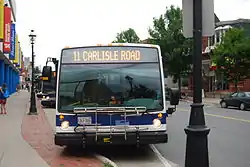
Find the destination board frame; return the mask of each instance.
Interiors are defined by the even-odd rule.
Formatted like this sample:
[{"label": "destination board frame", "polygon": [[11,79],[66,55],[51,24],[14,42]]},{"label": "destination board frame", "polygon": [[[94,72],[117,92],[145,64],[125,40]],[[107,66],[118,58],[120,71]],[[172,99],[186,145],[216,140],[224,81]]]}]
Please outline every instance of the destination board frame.
[{"label": "destination board frame", "polygon": [[111,63],[158,63],[160,58],[160,52],[158,47],[138,46],[132,46],[126,45],[124,46],[86,46],[82,47],[66,48],[62,49],[61,56],[61,64],[80,64]]}]

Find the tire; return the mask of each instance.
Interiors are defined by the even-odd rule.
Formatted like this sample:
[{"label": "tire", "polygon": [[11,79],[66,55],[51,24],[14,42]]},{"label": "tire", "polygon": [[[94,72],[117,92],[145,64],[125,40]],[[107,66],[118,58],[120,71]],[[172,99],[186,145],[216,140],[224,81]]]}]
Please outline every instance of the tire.
[{"label": "tire", "polygon": [[243,111],[246,109],[245,104],[244,103],[240,103],[239,109]]},{"label": "tire", "polygon": [[220,103],[222,108],[227,108],[228,107],[226,102],[224,101],[223,101]]}]

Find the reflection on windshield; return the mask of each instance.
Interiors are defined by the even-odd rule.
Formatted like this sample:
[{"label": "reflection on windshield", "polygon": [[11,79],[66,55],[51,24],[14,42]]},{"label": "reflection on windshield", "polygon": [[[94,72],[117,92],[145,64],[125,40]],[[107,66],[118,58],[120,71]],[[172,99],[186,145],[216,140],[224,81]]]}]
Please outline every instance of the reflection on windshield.
[{"label": "reflection on windshield", "polygon": [[250,97],[250,92],[246,92],[246,96],[249,97]]},{"label": "reflection on windshield", "polygon": [[75,107],[90,107],[94,106],[98,107],[119,106],[145,106],[149,110],[163,110],[163,100],[161,82],[160,77],[159,64],[155,63],[146,63],[144,64],[98,64],[76,65],[62,65],[61,70],[59,93],[59,110],[71,110]]}]

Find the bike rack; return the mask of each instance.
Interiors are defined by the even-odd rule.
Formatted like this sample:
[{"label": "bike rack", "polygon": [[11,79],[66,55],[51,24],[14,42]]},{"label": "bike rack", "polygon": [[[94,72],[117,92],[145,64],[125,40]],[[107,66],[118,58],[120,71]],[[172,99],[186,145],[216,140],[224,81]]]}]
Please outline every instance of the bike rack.
[{"label": "bike rack", "polygon": [[[141,128],[138,126],[132,127],[128,127],[128,125],[126,125],[127,119],[127,117],[134,116],[140,116],[144,113],[146,112],[146,107],[142,106],[143,107],[139,106],[140,107],[80,107],[74,108],[74,112],[77,116],[79,114],[94,113],[95,115],[95,122],[91,124],[81,125],[75,128],[76,133],[76,129],[80,127],[81,128],[79,132],[80,133],[94,132],[95,134],[95,141],[97,141],[100,134],[108,134],[111,140],[112,136],[112,135],[119,134],[120,134],[124,135],[124,139],[127,140],[127,132],[136,132],[136,136],[137,144],[139,144],[139,131],[142,130],[146,130],[149,128]],[[109,116],[109,120],[110,126],[108,127],[102,127],[99,125],[101,125],[98,121],[98,115],[100,115],[101,114],[108,114]],[[119,114],[124,118],[125,124],[123,125],[119,125],[113,126],[112,123],[112,116],[118,114]],[[109,132],[101,132],[100,133],[101,129],[109,129]],[[94,127],[94,129],[90,130],[89,129],[88,131],[89,127]],[[121,132],[114,131],[117,130],[125,130]],[[83,144],[85,144],[84,140]],[[83,137],[84,139],[85,140],[85,137]]]}]

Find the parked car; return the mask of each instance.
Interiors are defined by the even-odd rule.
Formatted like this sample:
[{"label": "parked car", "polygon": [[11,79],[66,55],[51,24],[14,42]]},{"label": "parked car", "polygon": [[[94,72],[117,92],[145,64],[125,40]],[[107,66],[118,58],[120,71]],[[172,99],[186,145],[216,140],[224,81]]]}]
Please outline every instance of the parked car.
[{"label": "parked car", "polygon": [[42,100],[41,101],[41,105],[44,107],[55,108],[56,106],[56,96],[55,91],[54,93],[50,93],[46,96],[43,96]]},{"label": "parked car", "polygon": [[51,97],[49,96],[53,96],[54,93],[55,95],[55,91],[51,91],[53,92],[41,92],[37,93],[37,98],[41,99],[48,96]]},{"label": "parked car", "polygon": [[220,104],[222,108],[226,108],[230,106],[234,107],[238,107],[241,110],[247,110],[245,109],[250,108],[250,92],[236,92],[231,94],[227,97],[221,98]]}]

